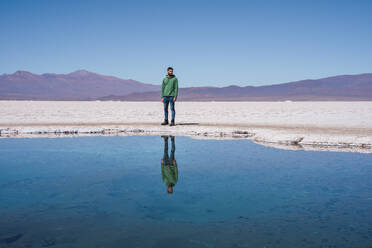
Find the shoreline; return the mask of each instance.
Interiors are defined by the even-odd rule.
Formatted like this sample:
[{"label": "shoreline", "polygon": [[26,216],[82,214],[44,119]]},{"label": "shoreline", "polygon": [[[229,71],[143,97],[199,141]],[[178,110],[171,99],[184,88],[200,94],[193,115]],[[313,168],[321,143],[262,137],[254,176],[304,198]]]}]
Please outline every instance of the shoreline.
[{"label": "shoreline", "polygon": [[180,123],[173,127],[167,126],[162,126],[158,123],[117,123],[113,124],[103,123],[79,123],[65,123],[57,125],[56,123],[24,123],[20,125],[0,125],[0,138],[47,138],[70,137],[105,136],[159,136],[164,135],[185,136],[198,139],[248,139],[258,144],[281,149],[296,150],[330,151],[372,153],[372,129],[366,128],[324,128],[305,126],[301,127],[256,125],[246,125],[232,124],[228,125],[212,123]]},{"label": "shoreline", "polygon": [[163,106],[161,102],[80,102],[72,101],[68,102],[52,101],[0,101],[0,138],[33,137],[53,137],[113,135],[164,135],[187,136],[194,138],[223,139],[231,139],[240,138],[249,139],[256,143],[283,149],[328,150],[372,153],[372,102],[181,102],[176,102],[176,126],[172,127],[159,125],[163,118]]}]

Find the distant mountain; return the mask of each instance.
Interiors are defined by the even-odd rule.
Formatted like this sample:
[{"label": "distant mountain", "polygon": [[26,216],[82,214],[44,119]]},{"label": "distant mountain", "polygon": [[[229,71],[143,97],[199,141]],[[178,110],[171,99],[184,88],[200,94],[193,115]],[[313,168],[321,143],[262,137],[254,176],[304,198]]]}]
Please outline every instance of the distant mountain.
[{"label": "distant mountain", "polygon": [[[242,87],[238,86],[218,87],[199,87],[183,88],[179,90],[179,100],[186,101],[274,101],[291,100],[306,101],[317,100],[328,101],[332,100],[337,101],[346,100],[350,101],[361,100],[372,100],[372,73],[367,74],[351,75],[344,75],[312,80],[305,80],[266,86],[248,86]],[[160,90],[152,92],[133,93],[125,96],[112,95],[101,98],[101,100],[124,100],[128,101],[145,100],[159,100]]]},{"label": "distant mountain", "polygon": [[25,71],[18,71],[12,74],[6,74],[0,75],[0,99],[24,99],[47,100],[94,100],[101,97],[114,94],[117,95],[127,95],[136,92],[156,91],[160,89],[160,86],[142,83],[131,79],[122,79],[110,76],[106,76],[94,73],[84,70],[79,70],[68,74],[61,74],[47,73],[40,75],[35,74]]},{"label": "distant mountain", "polygon": [[[18,71],[13,74],[4,74],[0,76],[0,100],[112,100],[135,101],[158,101],[160,98],[160,85],[145,84],[131,79],[122,79],[110,76],[101,75],[84,70],[80,70],[67,74],[58,74],[48,73],[39,75],[24,71]],[[242,87],[233,85],[226,87],[192,87],[179,89],[179,100],[184,101],[266,101],[289,100],[309,101],[312,100],[347,100],[351,101],[356,100],[372,100],[372,72],[367,74],[351,75],[344,75],[312,80],[307,80],[264,86],[248,86]],[[182,86],[182,80],[179,85]]]}]

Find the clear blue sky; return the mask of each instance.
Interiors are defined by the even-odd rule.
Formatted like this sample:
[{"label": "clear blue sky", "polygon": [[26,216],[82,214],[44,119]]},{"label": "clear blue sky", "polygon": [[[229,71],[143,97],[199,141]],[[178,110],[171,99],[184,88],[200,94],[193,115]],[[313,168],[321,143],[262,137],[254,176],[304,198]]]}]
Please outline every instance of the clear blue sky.
[{"label": "clear blue sky", "polygon": [[80,69],[126,78],[130,78],[144,82],[160,84],[167,66],[173,66],[182,86],[193,86],[208,85],[223,86],[232,84],[241,85],[259,85],[285,82],[309,78],[318,78],[341,74],[352,74],[372,72],[372,1],[351,0],[275,1],[185,1],[76,1],[0,0],[0,73],[12,73],[19,69],[39,73],[51,72],[60,73],[68,73]]}]

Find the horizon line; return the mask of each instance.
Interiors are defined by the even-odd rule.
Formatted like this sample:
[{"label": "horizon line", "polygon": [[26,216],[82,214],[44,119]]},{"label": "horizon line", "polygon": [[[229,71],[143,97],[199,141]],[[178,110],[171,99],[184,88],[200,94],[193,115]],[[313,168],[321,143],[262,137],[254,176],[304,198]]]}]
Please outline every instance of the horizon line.
[{"label": "horizon line", "polygon": [[[217,88],[236,87],[255,87],[270,86],[291,83],[303,81],[314,80],[326,79],[338,77],[349,76],[354,76],[361,75],[372,74],[372,72],[363,72],[365,73],[345,74],[332,75],[328,76],[319,78],[308,78],[297,80],[278,83],[270,83],[258,85],[245,85],[239,86],[241,85],[232,84],[224,86],[205,85],[203,86],[192,86],[182,87],[184,88],[188,88],[209,87]],[[24,72],[29,73],[35,75],[42,76],[47,74],[62,75],[67,75],[79,72],[86,72],[102,76],[113,77],[122,80],[131,80],[139,82],[139,83],[155,85],[161,85],[159,84],[142,82],[135,79],[129,78],[122,78],[117,76],[102,74],[84,69],[78,69],[71,72],[65,73],[58,73],[50,72],[40,73],[36,73],[29,71],[21,69],[9,74],[5,73],[1,74],[0,76],[13,75],[17,73],[18,72]]]}]

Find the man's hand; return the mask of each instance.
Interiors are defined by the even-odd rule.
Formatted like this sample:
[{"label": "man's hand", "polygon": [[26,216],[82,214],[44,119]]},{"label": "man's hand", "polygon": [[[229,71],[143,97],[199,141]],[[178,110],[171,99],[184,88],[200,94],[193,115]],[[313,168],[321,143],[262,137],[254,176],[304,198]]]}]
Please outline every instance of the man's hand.
[{"label": "man's hand", "polygon": [[173,99],[174,103],[176,101],[176,97],[174,97]]},{"label": "man's hand", "polygon": [[161,101],[162,103],[164,100],[162,96]]}]

